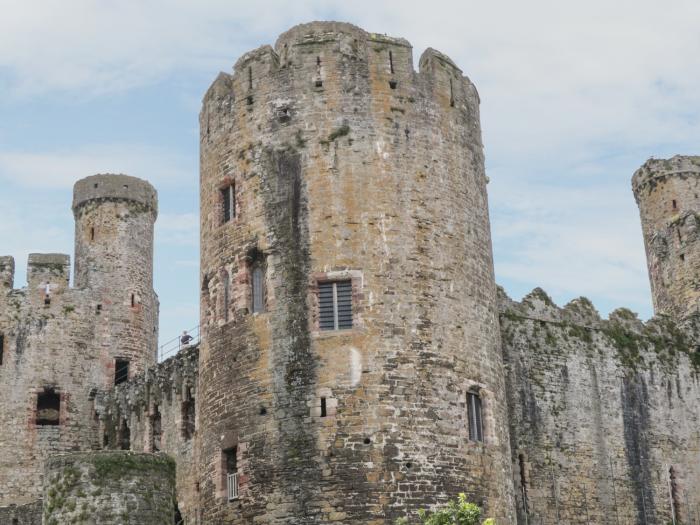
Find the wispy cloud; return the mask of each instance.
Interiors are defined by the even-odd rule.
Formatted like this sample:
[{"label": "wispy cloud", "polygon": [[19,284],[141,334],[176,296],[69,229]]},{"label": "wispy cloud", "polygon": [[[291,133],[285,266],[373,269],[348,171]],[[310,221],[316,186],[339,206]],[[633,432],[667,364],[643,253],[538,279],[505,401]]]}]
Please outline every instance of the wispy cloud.
[{"label": "wispy cloud", "polygon": [[123,173],[146,179],[159,187],[166,187],[192,181],[197,177],[195,172],[186,169],[187,164],[178,153],[142,145],[126,144],[111,144],[85,147],[74,150],[46,151],[0,151],[0,179],[26,188],[71,188],[77,179],[97,173]]}]

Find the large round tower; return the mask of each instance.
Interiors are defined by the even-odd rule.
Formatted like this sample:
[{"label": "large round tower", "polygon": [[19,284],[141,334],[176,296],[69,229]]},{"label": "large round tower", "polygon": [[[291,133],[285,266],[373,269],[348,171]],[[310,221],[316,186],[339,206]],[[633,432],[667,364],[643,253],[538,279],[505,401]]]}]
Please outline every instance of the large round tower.
[{"label": "large round tower", "polygon": [[232,75],[220,74],[205,96],[201,116],[201,320],[204,336],[201,348],[198,424],[199,488],[204,523],[303,523],[390,524],[398,517],[464,492],[504,524],[513,521],[510,459],[481,132],[477,90],[449,58],[430,48],[421,56],[419,72],[414,72],[411,46],[406,40],[368,33],[350,24],[324,22],[300,25],[281,35],[274,48],[264,46],[241,57]]},{"label": "large round tower", "polygon": [[94,295],[95,315],[101,317],[96,335],[104,352],[107,366],[114,366],[115,358],[128,363],[128,376],[139,371],[156,359],[158,314],[157,297],[153,289],[153,247],[154,225],[157,214],[157,194],[153,186],[144,180],[124,175],[100,174],[82,179],[75,184],[72,206],[75,218],[75,288],[89,288]]},{"label": "large round tower", "polygon": [[632,182],[634,194],[640,210],[654,309],[656,313],[671,315],[679,319],[690,314],[698,313],[700,297],[700,246],[698,214],[700,210],[700,156],[675,156],[670,159],[650,159],[635,173]]}]

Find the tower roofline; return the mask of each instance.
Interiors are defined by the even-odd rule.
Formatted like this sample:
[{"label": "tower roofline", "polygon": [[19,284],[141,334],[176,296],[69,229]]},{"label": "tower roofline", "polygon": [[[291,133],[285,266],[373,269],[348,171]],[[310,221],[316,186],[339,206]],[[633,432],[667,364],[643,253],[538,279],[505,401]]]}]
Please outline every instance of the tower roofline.
[{"label": "tower roofline", "polygon": [[642,189],[653,181],[659,181],[671,176],[700,176],[700,156],[675,155],[669,159],[660,159],[650,158],[635,172],[632,178],[632,188],[637,202],[639,198],[639,193]]},{"label": "tower roofline", "polygon": [[157,215],[157,190],[147,181],[134,177],[122,174],[97,174],[77,181],[74,186],[72,209],[75,214],[81,206],[91,201],[100,200],[127,200],[139,203],[149,208]]}]

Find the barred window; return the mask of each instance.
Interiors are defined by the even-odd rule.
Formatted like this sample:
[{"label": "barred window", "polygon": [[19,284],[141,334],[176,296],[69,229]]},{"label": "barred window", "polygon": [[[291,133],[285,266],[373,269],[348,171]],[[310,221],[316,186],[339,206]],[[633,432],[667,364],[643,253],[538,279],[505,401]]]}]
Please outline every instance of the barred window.
[{"label": "barred window", "polygon": [[482,409],[482,400],[478,393],[468,392],[467,395],[467,402],[469,425],[469,438],[471,441],[482,442],[484,441],[483,434]]},{"label": "barred window", "polygon": [[341,281],[325,282],[319,283],[319,328],[322,330],[335,330],[352,328],[353,324],[352,299],[352,284],[350,280]]},{"label": "barred window", "polygon": [[221,195],[222,211],[223,215],[222,218],[224,223],[231,221],[236,215],[235,196],[235,188],[234,184],[232,184],[220,190]]}]

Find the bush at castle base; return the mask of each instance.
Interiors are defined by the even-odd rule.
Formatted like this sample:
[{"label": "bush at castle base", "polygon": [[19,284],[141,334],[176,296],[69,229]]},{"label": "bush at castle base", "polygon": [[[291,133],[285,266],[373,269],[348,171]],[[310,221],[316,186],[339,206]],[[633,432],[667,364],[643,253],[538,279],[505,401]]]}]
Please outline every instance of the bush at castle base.
[{"label": "bush at castle base", "polygon": [[[468,502],[464,493],[459,493],[457,501],[449,501],[445,507],[432,512],[421,510],[418,513],[421,523],[425,525],[478,525],[481,520],[482,509],[475,504]],[[396,521],[396,525],[409,525],[408,518],[402,518]],[[482,525],[496,525],[496,521],[490,518],[484,521]]]}]

